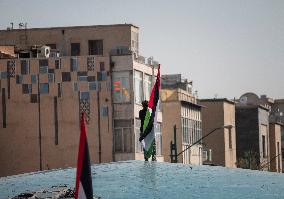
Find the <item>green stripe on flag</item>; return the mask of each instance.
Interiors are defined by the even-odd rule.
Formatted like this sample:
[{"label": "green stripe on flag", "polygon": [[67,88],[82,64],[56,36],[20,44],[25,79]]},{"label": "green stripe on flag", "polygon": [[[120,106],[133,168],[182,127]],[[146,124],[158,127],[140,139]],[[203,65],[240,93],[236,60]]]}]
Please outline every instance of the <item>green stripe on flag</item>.
[{"label": "green stripe on flag", "polygon": [[154,140],[153,140],[148,150],[147,149],[147,152],[145,148],[144,154],[146,158],[150,158],[152,154],[154,147]]},{"label": "green stripe on flag", "polygon": [[143,134],[145,130],[148,125],[148,124],[150,120],[151,115],[149,109],[148,109],[146,113],[145,120],[144,118],[143,130]]}]

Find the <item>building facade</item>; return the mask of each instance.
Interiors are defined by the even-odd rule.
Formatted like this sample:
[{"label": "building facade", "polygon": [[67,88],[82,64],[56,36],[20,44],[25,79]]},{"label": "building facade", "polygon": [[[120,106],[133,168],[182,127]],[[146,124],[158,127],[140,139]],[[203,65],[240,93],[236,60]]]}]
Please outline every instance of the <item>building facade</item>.
[{"label": "building facade", "polygon": [[[233,101],[226,99],[200,99],[199,102],[203,107],[202,110],[202,116],[203,124],[202,128],[203,132],[203,136],[205,136],[217,128],[220,128],[207,137],[203,139],[202,143],[204,144],[205,152],[210,152],[210,158],[204,161],[209,164],[218,165],[232,168],[236,167],[236,142],[235,119],[235,104]],[[232,128],[227,129],[223,127],[231,124]]]},{"label": "building facade", "polygon": [[[250,146],[255,149],[250,150],[246,148],[247,152],[241,152],[246,155],[249,160],[255,159],[256,166],[252,166],[256,169],[276,171],[277,172],[282,171],[282,163],[279,163],[278,158],[283,161],[282,153],[278,151],[278,146],[280,151],[283,146],[280,140],[283,140],[283,127],[281,122],[284,109],[282,109],[281,100],[275,100],[266,96],[267,95],[262,95],[259,97],[254,93],[244,93],[238,101],[238,106],[239,112],[245,112],[241,117],[247,117],[246,119],[242,119],[244,123],[237,134],[239,136],[245,136],[245,131],[251,134],[249,143],[256,142]],[[252,156],[249,151],[254,151]],[[244,114],[245,114],[249,114],[246,116]],[[245,162],[249,162],[248,160]]]},{"label": "building facade", "polygon": [[[139,28],[130,24],[116,25],[73,27],[47,28],[0,31],[0,45],[14,45],[18,59],[0,59],[0,76],[1,98],[0,117],[1,121],[0,138],[0,161],[4,163],[0,165],[0,176],[57,168],[74,167],[76,165],[80,131],[80,113],[85,112],[87,123],[87,134],[89,142],[91,163],[98,163],[134,159],[144,159],[140,144],[137,137],[137,126],[139,126],[138,113],[142,107],[139,100],[135,100],[138,95],[144,99],[148,97],[157,73],[157,63],[150,58],[147,63],[144,57],[138,55],[138,40]],[[158,161],[163,161],[161,150],[162,138],[161,126],[162,122],[162,115],[159,110],[156,125]],[[142,88],[136,85],[136,73],[142,73]],[[38,50],[41,45],[50,50],[49,57]]]},{"label": "building facade", "polygon": [[282,163],[281,144],[281,132],[282,124],[280,123],[270,123],[269,126],[269,132],[270,150],[270,163],[269,161],[270,167],[270,171],[272,171],[282,173]]},{"label": "building facade", "polygon": [[171,141],[174,142],[174,125],[176,125],[176,132],[177,152],[179,153],[184,150],[185,150],[180,156],[178,156],[178,162],[186,164],[202,165],[202,145],[200,144],[193,145],[189,150],[186,150],[185,149],[190,146],[202,137],[202,133],[201,106],[197,104],[197,99],[192,93],[192,82],[190,82],[186,79],[183,79],[180,74],[176,75],[163,75],[161,79],[161,95],[163,118],[163,152],[165,161],[170,162],[171,160],[170,156],[171,150],[171,146],[170,148]]}]

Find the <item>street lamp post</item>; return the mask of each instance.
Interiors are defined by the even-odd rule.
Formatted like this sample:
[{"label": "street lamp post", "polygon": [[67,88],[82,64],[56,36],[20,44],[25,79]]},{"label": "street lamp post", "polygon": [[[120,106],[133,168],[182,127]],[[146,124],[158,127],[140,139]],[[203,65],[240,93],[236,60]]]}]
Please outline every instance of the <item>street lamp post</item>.
[{"label": "street lamp post", "polygon": [[[176,152],[173,156],[172,151],[171,149],[171,161],[172,162],[177,162],[177,161],[178,156],[185,152],[185,151],[189,149],[193,146],[199,143],[205,138],[217,130],[225,128],[229,129],[233,128],[233,125],[224,125],[224,126],[216,128],[210,131],[209,133],[198,140],[191,145],[189,146],[179,153],[177,154]],[[177,150],[176,142],[175,140],[175,147]],[[176,161],[172,161],[173,159],[176,160]],[[172,158],[173,157],[174,155],[174,158]],[[172,142],[171,143],[172,145]]]}]

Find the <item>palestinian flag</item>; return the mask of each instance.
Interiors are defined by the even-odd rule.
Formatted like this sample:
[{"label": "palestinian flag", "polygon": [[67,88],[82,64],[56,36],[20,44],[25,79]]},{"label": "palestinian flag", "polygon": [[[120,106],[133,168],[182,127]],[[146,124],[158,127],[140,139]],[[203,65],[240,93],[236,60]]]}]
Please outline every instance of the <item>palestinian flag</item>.
[{"label": "palestinian flag", "polygon": [[156,81],[151,93],[150,99],[148,105],[148,110],[147,110],[143,125],[143,133],[139,140],[141,141],[142,139],[142,143],[144,148],[144,153],[146,158],[150,158],[154,149],[155,144],[155,140],[154,123],[156,123],[156,108],[159,100],[160,80],[160,65],[158,65],[158,72]]},{"label": "palestinian flag", "polygon": [[77,168],[76,183],[75,195],[75,199],[93,199],[92,180],[91,175],[91,171],[89,153],[87,140],[86,133],[85,121],[85,117],[84,113],[82,113],[81,124],[81,130],[79,147],[78,158]]}]

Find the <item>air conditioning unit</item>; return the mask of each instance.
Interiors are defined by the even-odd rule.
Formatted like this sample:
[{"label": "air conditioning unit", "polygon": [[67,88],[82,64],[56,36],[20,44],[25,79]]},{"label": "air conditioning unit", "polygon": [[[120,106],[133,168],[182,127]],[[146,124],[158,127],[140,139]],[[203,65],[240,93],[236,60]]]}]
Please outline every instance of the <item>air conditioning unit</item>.
[{"label": "air conditioning unit", "polygon": [[38,52],[38,57],[42,57],[49,58],[50,56],[50,50],[51,50],[49,46],[44,46],[40,47],[38,50],[37,48]]}]

